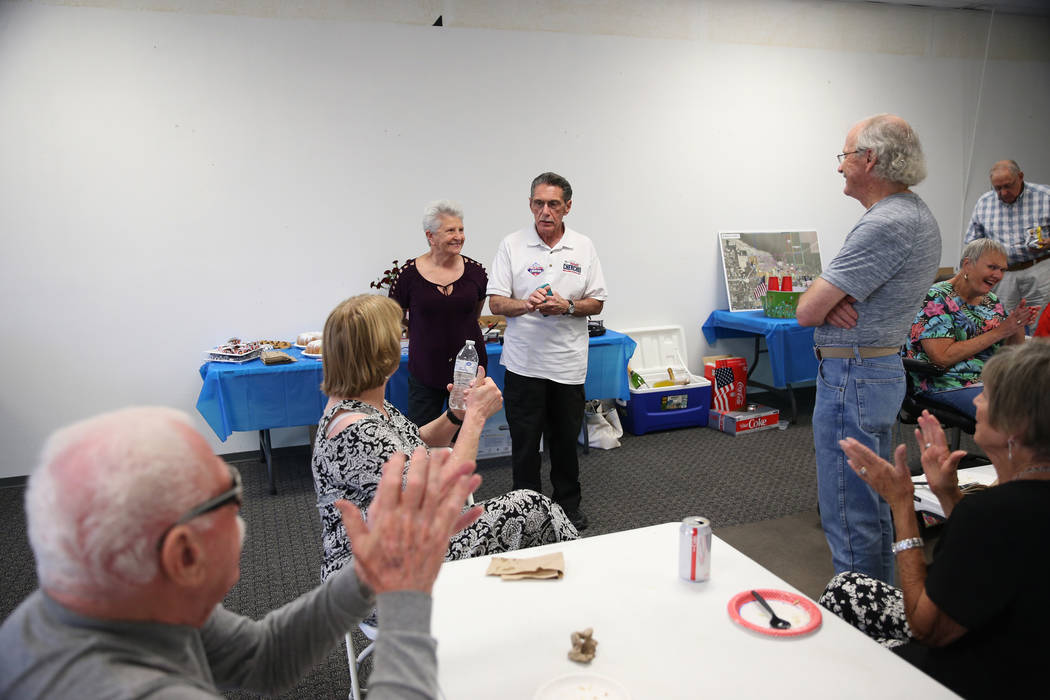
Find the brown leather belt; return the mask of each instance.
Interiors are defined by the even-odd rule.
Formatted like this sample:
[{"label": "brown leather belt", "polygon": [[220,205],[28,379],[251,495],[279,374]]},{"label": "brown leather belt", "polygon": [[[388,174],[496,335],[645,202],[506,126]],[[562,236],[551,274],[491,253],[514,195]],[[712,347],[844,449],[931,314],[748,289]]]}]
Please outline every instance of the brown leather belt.
[{"label": "brown leather belt", "polygon": [[1006,270],[1010,272],[1015,272],[1030,268],[1035,264],[1047,259],[1050,258],[1050,252],[1039,257],[1023,262],[1007,266]]},{"label": "brown leather belt", "polygon": [[863,359],[881,357],[893,355],[900,353],[900,347],[875,347],[863,346],[859,347],[849,346],[816,346],[814,352],[819,362],[822,358],[845,359],[853,359],[858,356]]}]

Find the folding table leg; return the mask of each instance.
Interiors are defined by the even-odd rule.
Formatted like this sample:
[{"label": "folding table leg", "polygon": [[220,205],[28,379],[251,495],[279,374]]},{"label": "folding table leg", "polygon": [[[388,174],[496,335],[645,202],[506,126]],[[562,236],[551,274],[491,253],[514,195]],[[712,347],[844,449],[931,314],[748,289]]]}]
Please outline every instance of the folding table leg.
[{"label": "folding table leg", "polygon": [[752,380],[751,377],[757,367],[758,361],[760,354],[764,353],[768,354],[768,350],[760,350],[760,343],[762,336],[755,334],[755,342],[754,357],[750,367],[748,368],[747,379],[748,383],[779,395],[786,395],[789,401],[790,408],[790,412],[788,416],[788,422],[792,424],[797,423],[797,405],[796,398],[790,383],[785,383],[785,390],[771,385]]},{"label": "folding table leg", "polygon": [[266,463],[269,481],[270,491],[271,494],[277,494],[272,463],[272,452],[270,430],[259,430],[260,457],[260,461]]}]

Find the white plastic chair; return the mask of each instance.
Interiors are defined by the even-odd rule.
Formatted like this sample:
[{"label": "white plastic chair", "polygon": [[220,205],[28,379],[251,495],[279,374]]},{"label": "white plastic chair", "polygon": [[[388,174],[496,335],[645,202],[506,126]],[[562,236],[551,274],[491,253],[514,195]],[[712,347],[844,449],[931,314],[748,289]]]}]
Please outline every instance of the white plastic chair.
[{"label": "white plastic chair", "polygon": [[[378,627],[361,622],[358,626],[362,633],[369,641],[368,645],[358,654],[355,648],[352,635],[349,631],[345,636],[348,662],[351,680],[351,690],[348,700],[361,700],[361,692],[359,680],[359,666],[375,650],[375,643],[378,633]],[[469,507],[475,504],[473,493],[467,495],[466,505]],[[451,448],[435,448],[451,451]]]}]

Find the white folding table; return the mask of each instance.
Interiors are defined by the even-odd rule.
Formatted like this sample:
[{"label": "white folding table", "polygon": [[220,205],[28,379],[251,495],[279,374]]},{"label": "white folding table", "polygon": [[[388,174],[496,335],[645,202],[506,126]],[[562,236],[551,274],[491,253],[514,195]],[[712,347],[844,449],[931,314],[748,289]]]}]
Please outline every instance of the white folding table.
[{"label": "white folding table", "polygon": [[[580,671],[597,673],[620,682],[635,700],[686,698],[820,698],[955,697],[949,690],[822,608],[822,627],[804,637],[775,638],[744,628],[731,620],[727,604],[738,592],[758,588],[798,590],[716,537],[712,541],[712,579],[701,584],[682,581],[677,574],[678,523],[671,523],[514,552],[510,556],[523,557],[561,550],[567,567],[564,579],[507,581],[484,575],[490,556],[444,564],[434,589],[433,631],[438,641],[439,680],[445,698],[459,700],[502,698],[529,700],[540,686],[556,677]],[[598,655],[588,667],[567,660],[572,631],[593,627]]]}]

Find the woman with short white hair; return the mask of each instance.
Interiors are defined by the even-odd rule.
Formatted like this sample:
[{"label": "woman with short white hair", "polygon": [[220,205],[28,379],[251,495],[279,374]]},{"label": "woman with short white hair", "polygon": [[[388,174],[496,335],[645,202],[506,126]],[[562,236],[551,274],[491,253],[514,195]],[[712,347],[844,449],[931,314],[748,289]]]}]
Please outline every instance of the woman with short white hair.
[{"label": "woman with short white hair", "polygon": [[429,248],[424,254],[409,260],[401,267],[388,295],[403,308],[409,331],[408,383],[409,393],[406,414],[416,425],[423,426],[440,416],[447,402],[446,385],[451,382],[455,357],[467,340],[473,340],[479,359],[479,366],[487,369],[487,355],[478,320],[486,300],[487,274],[481,263],[462,254],[465,238],[462,208],[450,200],[438,200],[425,206],[422,224]]},{"label": "woman with short white hair", "polygon": [[907,351],[908,357],[948,369],[943,375],[912,374],[912,379],[919,392],[975,418],[974,398],[982,391],[981,375],[985,364],[1001,346],[1023,342],[1025,335],[1025,327],[1033,322],[1038,309],[1021,304],[1008,313],[991,290],[1001,280],[1007,265],[1006,249],[994,239],[979,238],[964,247],[959,272],[950,279],[935,283],[929,291],[912,324]]}]

